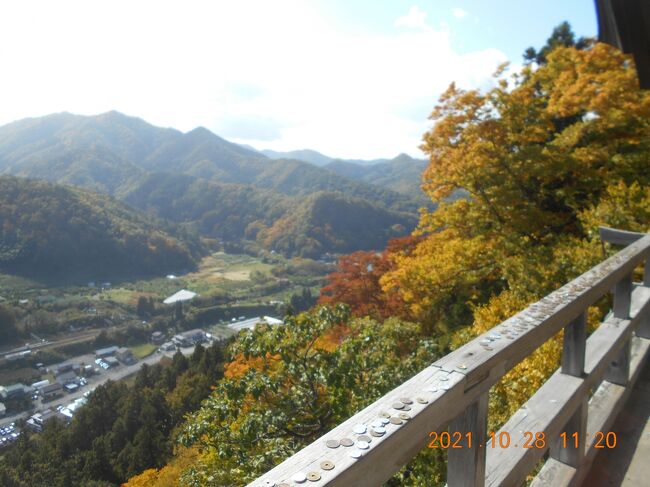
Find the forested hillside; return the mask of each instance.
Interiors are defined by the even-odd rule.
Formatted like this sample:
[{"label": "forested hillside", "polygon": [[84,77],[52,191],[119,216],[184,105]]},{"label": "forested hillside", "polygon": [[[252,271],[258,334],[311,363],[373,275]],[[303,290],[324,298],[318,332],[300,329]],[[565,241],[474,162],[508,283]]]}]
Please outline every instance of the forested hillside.
[{"label": "forested hillside", "polygon": [[[154,216],[184,224],[204,235],[232,243],[251,242],[289,255],[318,256],[322,253],[364,249],[381,249],[391,236],[408,234],[413,228],[418,207],[426,202],[414,196],[416,183],[412,174],[387,176],[398,186],[401,181],[412,190],[401,193],[387,188],[388,184],[365,182],[360,177],[348,178],[304,162],[289,159],[271,160],[260,153],[229,142],[201,127],[187,133],[155,127],[139,119],[112,112],[92,117],[80,116],[64,113],[18,121],[0,128],[0,173],[43,179],[77,185],[114,196]],[[359,221],[370,216],[371,226],[379,231],[371,233],[354,232],[345,222]],[[354,196],[346,206],[345,219],[335,212],[340,208],[331,202],[342,200],[336,194]],[[318,216],[314,217],[310,209],[311,195],[324,192],[332,194],[326,199],[319,195]],[[279,235],[281,226],[288,228],[283,236]]]},{"label": "forested hillside", "polygon": [[364,200],[337,193],[320,192],[309,196],[298,206],[293,208],[269,228],[258,232],[258,239],[265,248],[270,248],[289,255],[297,254],[306,257],[317,257],[326,252],[346,253],[359,249],[381,249],[389,239],[402,235],[415,226],[416,218],[409,214],[392,211],[372,204]]},{"label": "forested hillside", "polygon": [[[18,442],[5,456],[5,461],[0,464],[0,484],[4,487],[108,487],[118,485],[146,469],[162,467],[174,452],[174,430],[183,420],[185,414],[196,409],[202,400],[209,395],[212,384],[223,376],[223,352],[218,344],[206,349],[199,345],[189,358],[177,353],[163,365],[143,366],[131,384],[120,382],[109,382],[98,387],[90,396],[86,405],[77,413],[69,426],[57,421],[50,421],[42,434],[23,434]],[[195,457],[197,452],[185,452]]]},{"label": "forested hillside", "polygon": [[421,191],[422,174],[427,165],[426,161],[412,158],[405,154],[401,154],[392,160],[371,165],[365,166],[343,160],[334,160],[323,167],[347,178],[387,188],[397,192],[411,195],[421,194],[424,200],[424,195]]},{"label": "forested hillside", "polygon": [[30,276],[107,278],[112,276],[164,274],[192,269],[202,250],[197,240],[185,234],[176,227],[158,222],[109,197],[72,187],[13,177],[3,176],[0,181],[0,267],[3,271]]},{"label": "forested hillside", "polygon": [[280,152],[266,149],[259,152],[272,159],[294,159],[310,163],[317,166],[324,166],[333,160],[332,158],[313,150],[308,149]]},{"label": "forested hillside", "polygon": [[272,160],[259,153],[229,142],[201,127],[186,133],[153,126],[137,118],[126,116],[117,112],[109,112],[98,116],[81,116],[65,113],[39,118],[22,120],[0,127],[0,172],[61,182],[74,183],[113,194],[146,171],[184,174],[224,183],[247,184],[292,195],[304,195],[319,191],[337,191],[363,198],[395,210],[417,210],[417,204],[404,195],[350,180],[302,161],[285,159]]},{"label": "forested hillside", "polygon": [[283,216],[288,209],[298,204],[295,198],[250,186],[218,183],[186,175],[177,175],[166,173],[149,173],[120,190],[119,198],[130,205],[170,221],[187,223],[203,235],[231,241],[246,239],[254,241],[259,230],[273,225],[275,221]]},{"label": "forested hillside", "polygon": [[246,241],[253,242],[262,247],[289,255],[317,258],[328,252],[348,252],[361,249],[381,249],[390,238],[406,234],[415,227],[416,219],[412,213],[393,211],[359,198],[349,197],[337,192],[317,192],[306,197],[285,195],[247,185],[222,184],[195,177],[156,173],[147,175],[119,194],[122,200],[133,206],[174,222],[182,222],[203,235],[231,242]]}]

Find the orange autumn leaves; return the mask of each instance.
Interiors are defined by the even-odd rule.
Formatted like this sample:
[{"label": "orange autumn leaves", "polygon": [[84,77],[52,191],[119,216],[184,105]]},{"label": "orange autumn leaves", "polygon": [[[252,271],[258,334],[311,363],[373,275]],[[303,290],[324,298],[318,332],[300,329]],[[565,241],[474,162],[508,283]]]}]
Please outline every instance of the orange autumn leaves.
[{"label": "orange autumn leaves", "polygon": [[[231,362],[227,363],[224,367],[224,377],[227,379],[238,379],[245,375],[250,368],[260,372],[264,371],[272,374],[281,364],[281,357],[277,354],[266,353],[264,357],[251,356],[247,357],[242,353],[238,353]],[[312,348],[315,350],[321,350],[327,352],[332,352],[341,344],[350,333],[349,328],[344,324],[339,324],[317,338]]]},{"label": "orange autumn leaves", "polygon": [[352,315],[358,317],[369,316],[377,318],[384,318],[392,316],[407,318],[409,313],[399,293],[393,292],[384,292],[381,283],[382,276],[395,268],[395,257],[398,253],[407,254],[414,248],[420,239],[414,235],[390,240],[387,247],[383,252],[359,251],[339,258],[336,271],[327,276],[327,285],[322,288],[318,304],[329,304],[344,303],[350,306]]}]

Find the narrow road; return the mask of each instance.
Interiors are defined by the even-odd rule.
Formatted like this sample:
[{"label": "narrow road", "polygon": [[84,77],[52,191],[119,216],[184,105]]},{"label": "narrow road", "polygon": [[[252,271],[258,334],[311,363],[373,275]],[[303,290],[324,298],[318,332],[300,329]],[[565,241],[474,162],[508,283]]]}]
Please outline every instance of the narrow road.
[{"label": "narrow road", "polygon": [[[105,383],[109,380],[118,381],[133,375],[139,371],[143,364],[154,365],[158,363],[163,357],[167,357],[171,358],[175,352],[163,352],[157,351],[132,365],[122,365],[105,370],[101,369],[100,374],[87,378],[88,384],[73,393],[66,394],[54,400],[47,402],[43,402],[41,398],[33,402],[35,408],[31,411],[27,411],[9,416],[6,416],[0,419],[0,427],[3,427],[13,422],[16,422],[21,419],[26,419],[34,413],[48,409],[56,409],[60,404],[64,406],[83,396],[85,392]],[[93,364],[94,356],[85,355],[68,360],[65,363],[89,363]],[[186,347],[180,349],[181,353],[187,356],[193,353],[195,347]],[[204,344],[204,346],[209,346],[209,344]]]}]

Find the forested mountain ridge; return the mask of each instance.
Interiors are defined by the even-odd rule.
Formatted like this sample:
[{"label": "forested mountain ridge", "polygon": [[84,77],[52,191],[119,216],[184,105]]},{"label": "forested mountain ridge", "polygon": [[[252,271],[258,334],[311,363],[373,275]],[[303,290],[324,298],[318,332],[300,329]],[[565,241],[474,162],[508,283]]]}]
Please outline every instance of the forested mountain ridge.
[{"label": "forested mountain ridge", "polygon": [[281,152],[266,150],[259,151],[272,159],[294,159],[306,162],[323,168],[349,179],[385,188],[399,193],[411,195],[417,194],[422,196],[420,203],[424,203],[425,199],[420,187],[422,178],[422,173],[427,165],[427,161],[423,159],[416,159],[402,153],[392,159],[358,160],[333,158],[309,149]]},{"label": "forested mountain ridge", "polygon": [[344,160],[333,160],[323,167],[344,177],[369,184],[384,187],[396,192],[410,195],[421,194],[424,200],[424,194],[421,190],[422,174],[427,165],[426,160],[415,159],[405,154],[401,154],[393,159],[371,165],[360,165],[356,163]]},{"label": "forested mountain ridge", "polygon": [[414,229],[417,221],[415,216],[382,208],[363,200],[338,193],[326,192],[317,192],[306,198],[302,204],[275,222],[272,227],[258,232],[257,239],[265,246],[289,255],[296,254],[307,257],[317,257],[325,252],[347,253],[360,248],[375,250],[382,247],[382,243],[392,238],[406,234],[408,229]]},{"label": "forested mountain ridge", "polygon": [[197,240],[183,234],[181,230],[154,220],[107,196],[73,187],[2,175],[0,184],[0,270],[29,276],[108,278],[112,276],[165,274],[193,268],[202,250]]},{"label": "forested mountain ridge", "polygon": [[138,118],[127,116],[114,111],[95,116],[83,116],[61,113],[39,118],[25,119],[0,127],[0,173],[37,178],[79,185],[111,194],[119,192],[120,188],[146,172],[165,172],[190,175],[223,183],[245,184],[295,195],[304,195],[319,191],[337,191],[368,199],[374,203],[396,210],[417,211],[418,204],[408,197],[389,190],[350,180],[305,162],[286,159],[272,160],[260,153],[229,142],[201,126],[185,134],[177,130],[156,127]]},{"label": "forested mountain ridge", "polygon": [[[318,256],[313,252],[330,252],[382,248],[389,237],[397,236],[395,228],[405,234],[414,228],[416,211],[422,202],[411,196],[351,179],[298,160],[272,160],[257,152],[229,142],[201,127],[187,133],[153,126],[142,120],[115,112],[109,112],[98,116],[81,116],[64,113],[19,121],[0,127],[0,174],[9,174],[75,185],[112,195],[155,216],[188,225],[203,235],[237,243],[247,240],[293,255]],[[346,234],[345,238],[331,233],[332,222],[338,217],[333,209],[326,219],[329,230],[316,224],[327,211],[327,203],[341,202],[344,195],[354,195],[346,204],[346,217],[340,221],[359,221],[361,215],[372,215],[370,222],[384,217],[383,226],[375,224],[376,233],[367,236],[335,224]],[[319,192],[321,218],[312,218],[311,195]],[[309,244],[307,249],[287,242],[288,237]],[[279,220],[290,230],[280,237]]]},{"label": "forested mountain ridge", "polygon": [[266,149],[259,151],[270,159],[294,159],[306,162],[318,166],[325,166],[334,159],[316,151],[309,149],[296,150],[283,152]]},{"label": "forested mountain ridge", "polygon": [[391,238],[404,234],[415,227],[416,218],[413,214],[390,210],[361,199],[347,196],[339,192],[319,191],[307,196],[290,196],[246,185],[222,184],[191,176],[162,173],[150,173],[119,194],[120,199],[135,207],[171,221],[187,224],[200,234],[230,242],[253,241],[265,248],[289,255],[317,257],[327,252],[347,252],[359,249],[379,249]]},{"label": "forested mountain ridge", "polygon": [[126,203],[159,217],[172,221],[187,223],[203,235],[229,240],[254,239],[256,234],[253,228],[271,226],[273,222],[284,215],[291,207],[300,204],[297,199],[274,192],[245,185],[223,184],[191,176],[157,172],[148,173],[127,187],[123,187],[117,196]]}]

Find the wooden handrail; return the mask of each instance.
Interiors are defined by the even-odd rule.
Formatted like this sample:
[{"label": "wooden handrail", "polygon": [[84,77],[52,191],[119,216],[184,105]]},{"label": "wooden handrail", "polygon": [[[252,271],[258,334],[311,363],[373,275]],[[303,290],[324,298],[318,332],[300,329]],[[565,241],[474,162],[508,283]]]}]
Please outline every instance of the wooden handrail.
[{"label": "wooden handrail", "polygon": [[602,241],[612,244],[626,246],[647,235],[643,233],[614,229],[609,227],[599,226],[599,235]]},{"label": "wooden handrail", "polygon": [[[448,487],[516,486],[521,483],[550,447],[551,457],[542,471],[544,478],[553,478],[553,483],[539,485],[571,485],[583,476],[593,458],[591,444],[573,451],[558,448],[557,442],[562,431],[574,431],[585,435],[590,429],[591,405],[588,401],[590,392],[599,385],[620,395],[620,390],[628,391],[650,348],[650,288],[647,283],[632,285],[631,276],[636,267],[650,258],[650,234],[638,238],[624,249],[569,283],[436,362],[251,483],[249,487],[299,485],[302,477],[312,472],[311,486],[378,486],[387,480],[427,445],[429,432],[445,430],[474,433],[473,448],[452,449],[448,451]],[[486,456],[487,395],[490,388],[510,370],[563,328],[567,329],[565,336],[563,365],[507,423],[500,431],[509,433],[512,442],[523,441],[520,431],[543,432],[548,440],[545,448],[490,448]],[[615,290],[614,311],[587,340],[584,327],[586,309],[611,290]],[[393,419],[378,432],[386,431],[382,436],[373,436],[369,445],[329,448],[344,438],[356,440],[361,429],[372,429],[385,415]],[[621,403],[615,401],[608,416],[599,409],[597,425],[607,424]]]}]

